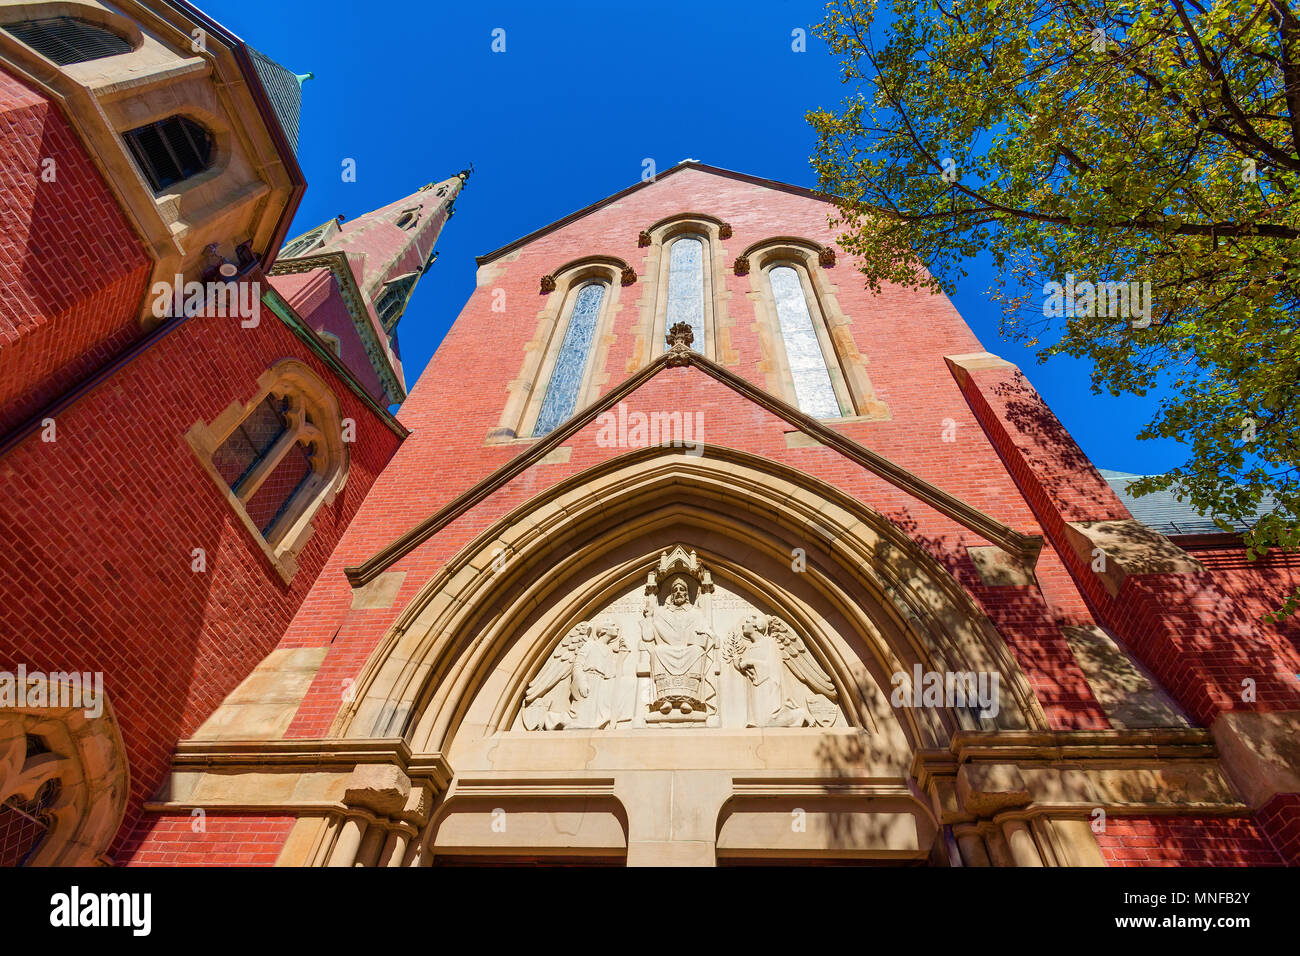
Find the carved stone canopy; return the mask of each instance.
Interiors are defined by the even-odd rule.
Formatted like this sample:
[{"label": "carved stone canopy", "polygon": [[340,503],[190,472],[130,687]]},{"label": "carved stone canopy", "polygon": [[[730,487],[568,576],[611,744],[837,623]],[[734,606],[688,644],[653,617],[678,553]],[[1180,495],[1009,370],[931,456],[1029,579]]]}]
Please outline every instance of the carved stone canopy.
[{"label": "carved stone canopy", "polygon": [[707,568],[698,558],[694,549],[688,552],[679,545],[670,551],[664,551],[661,555],[658,563],[647,575],[646,594],[659,594],[671,575],[681,573],[689,575],[697,581],[701,592],[712,593],[714,589],[711,574]]}]

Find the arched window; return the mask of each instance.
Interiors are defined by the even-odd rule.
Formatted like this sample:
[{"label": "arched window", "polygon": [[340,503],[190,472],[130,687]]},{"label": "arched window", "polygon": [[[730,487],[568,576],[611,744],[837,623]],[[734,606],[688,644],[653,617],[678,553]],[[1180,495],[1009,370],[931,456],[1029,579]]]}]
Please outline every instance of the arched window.
[{"label": "arched window", "polygon": [[3,28],[38,53],[57,64],[63,66],[132,52],[134,47],[128,40],[101,26],[69,16],[57,16],[5,24]]},{"label": "arched window", "polygon": [[[666,328],[670,329],[679,322],[684,322],[691,326],[694,337],[694,349],[703,352],[706,341],[704,271],[705,244],[701,237],[694,235],[683,235],[672,242],[669,251],[669,264],[667,290]],[[669,348],[665,340],[664,349]]]},{"label": "arched window", "polygon": [[572,297],[565,332],[533,432],[533,437],[541,437],[547,434],[574,414],[580,389],[586,374],[596,327],[606,288],[602,282],[590,282],[580,287]]},{"label": "arched window", "polygon": [[297,361],[285,360],[263,376],[258,396],[241,410],[237,405],[209,425],[200,423],[191,428],[186,438],[233,507],[287,581],[297,568],[294,556],[310,535],[311,520],[319,507],[330,502],[346,480],[347,454],[337,400],[315,373]]},{"label": "arched window", "polygon": [[297,393],[270,394],[257,405],[214,453],[213,464],[243,504],[250,518],[268,541],[274,541],[273,528],[297,493],[314,474],[312,458],[322,437]]},{"label": "arched window", "polygon": [[385,285],[375,305],[377,315],[385,332],[392,332],[404,311],[408,301],[419,278],[420,273],[411,273],[392,280]]},{"label": "arched window", "polygon": [[213,139],[210,133],[196,122],[181,116],[173,116],[126,132],[124,138],[141,171],[155,192],[195,175],[209,167],[213,148]]},{"label": "arched window", "polygon": [[487,435],[488,444],[535,439],[548,434],[593,401],[610,378],[608,334],[621,307],[620,296],[636,276],[627,262],[614,256],[594,255],[571,261],[543,277],[540,293],[543,297],[534,336],[522,346],[522,363],[517,378],[510,384],[499,422]]},{"label": "arched window", "polygon": [[833,255],[819,243],[798,237],[780,236],[759,241],[745,249],[733,262],[736,276],[747,276],[754,306],[767,389],[814,418],[864,421],[889,419],[889,408],[876,397],[863,354],[859,350],[852,321],[843,313],[827,270],[834,267]]},{"label": "arched window", "polygon": [[775,304],[786,361],[792,379],[797,406],[806,413],[820,419],[841,417],[841,411],[832,382],[825,354],[814,325],[799,273],[791,265],[778,265],[768,270],[768,279]]},{"label": "arched window", "polygon": [[[18,793],[6,794],[0,805],[0,867],[16,867],[25,865],[36,852],[47,835],[54,828],[49,810],[58,800],[60,793],[60,781],[55,775],[31,788],[32,795],[26,799]],[[50,754],[40,736],[27,734],[24,741],[25,762]]]},{"label": "arched window", "polygon": [[723,235],[731,235],[727,224],[713,216],[684,211],[651,224],[637,239],[640,244],[647,247],[645,273],[652,286],[653,311],[646,310],[634,348],[637,362],[648,362],[668,348],[666,332],[678,322],[688,324],[693,334],[692,349],[716,361],[734,362],[736,357],[729,348],[731,323],[726,306],[727,293],[722,275]]},{"label": "arched window", "polygon": [[278,258],[291,258],[299,256],[315,247],[321,239],[327,227],[321,226],[292,240],[281,249]]}]

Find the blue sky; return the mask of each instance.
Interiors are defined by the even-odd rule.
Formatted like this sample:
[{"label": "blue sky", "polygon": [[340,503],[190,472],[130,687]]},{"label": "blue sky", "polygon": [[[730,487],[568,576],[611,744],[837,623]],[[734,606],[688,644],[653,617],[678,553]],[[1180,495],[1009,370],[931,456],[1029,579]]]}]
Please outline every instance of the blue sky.
[{"label": "blue sky", "polygon": [[[310,184],[290,236],[340,214],[352,218],[474,164],[475,171],[438,246],[440,258],[419,286],[400,328],[408,383],[413,383],[474,288],[474,258],[639,180],[645,157],[662,170],[689,156],[717,166],[810,187],[816,184],[808,159],[816,140],[803,116],[809,108],[838,103],[841,90],[834,61],[810,29],[822,16],[823,4],[790,0],[742,3],[691,2],[621,3],[554,0],[527,3],[318,0],[197,0],[203,9],[257,48],[296,72],[316,74],[306,85],[299,158]],[[1040,367],[1029,351],[998,336],[998,307],[986,296],[993,276],[985,263],[974,263],[953,300],[987,349],[1019,364],[1098,467],[1149,474],[1182,462],[1181,448],[1173,442],[1138,442],[1134,436],[1151,416],[1154,398],[1092,396],[1085,364],[1062,358]],[[344,158],[356,159],[357,182],[344,183],[340,174]],[[807,52],[792,51],[792,30],[807,32]],[[492,33],[505,29],[505,53],[492,53]]]}]

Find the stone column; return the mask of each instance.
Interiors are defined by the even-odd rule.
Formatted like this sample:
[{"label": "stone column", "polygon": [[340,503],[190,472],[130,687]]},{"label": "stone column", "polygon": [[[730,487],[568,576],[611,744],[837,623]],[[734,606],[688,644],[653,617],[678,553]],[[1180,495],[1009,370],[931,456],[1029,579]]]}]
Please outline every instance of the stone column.
[{"label": "stone column", "polygon": [[954,829],[962,859],[963,865],[974,867],[988,867],[992,864],[982,838],[977,828],[972,824]]},{"label": "stone column", "polygon": [[389,834],[386,842],[379,856],[378,866],[395,867],[402,867],[405,858],[408,840],[407,836],[401,829],[394,829]]},{"label": "stone column", "polygon": [[373,823],[368,828],[366,832],[354,865],[370,867],[376,865],[380,851],[384,844],[387,836],[387,830],[378,823]]},{"label": "stone column", "polygon": [[1024,819],[1020,818],[1014,818],[1003,823],[1002,827],[1015,865],[1023,867],[1043,867],[1043,861],[1033,837]]},{"label": "stone column", "polygon": [[344,822],[338,837],[331,852],[327,867],[348,867],[354,864],[366,826],[365,821],[359,816],[348,816]]}]

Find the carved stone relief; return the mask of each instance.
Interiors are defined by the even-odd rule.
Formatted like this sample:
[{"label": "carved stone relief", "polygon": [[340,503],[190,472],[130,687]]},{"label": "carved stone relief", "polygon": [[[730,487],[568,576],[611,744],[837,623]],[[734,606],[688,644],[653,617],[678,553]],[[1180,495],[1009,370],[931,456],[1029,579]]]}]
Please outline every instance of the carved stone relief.
[{"label": "carved stone relief", "polygon": [[623,595],[568,632],[526,687],[516,726],[526,730],[713,727],[845,727],[836,686],[793,626],[715,581],[696,553],[679,546],[663,553],[647,573],[645,584]]}]

